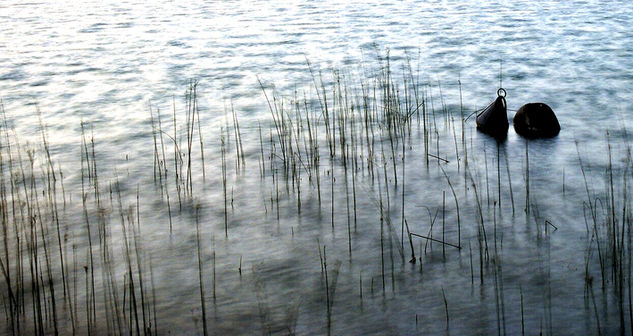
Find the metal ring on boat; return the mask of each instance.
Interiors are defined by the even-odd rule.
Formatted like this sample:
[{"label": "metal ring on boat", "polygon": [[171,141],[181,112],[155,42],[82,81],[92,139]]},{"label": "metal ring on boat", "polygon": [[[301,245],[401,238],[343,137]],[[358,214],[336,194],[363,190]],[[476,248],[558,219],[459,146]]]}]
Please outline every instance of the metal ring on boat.
[{"label": "metal ring on boat", "polygon": [[504,97],[505,99],[506,94],[506,90],[502,88],[499,88],[497,92],[497,95],[501,97]]}]

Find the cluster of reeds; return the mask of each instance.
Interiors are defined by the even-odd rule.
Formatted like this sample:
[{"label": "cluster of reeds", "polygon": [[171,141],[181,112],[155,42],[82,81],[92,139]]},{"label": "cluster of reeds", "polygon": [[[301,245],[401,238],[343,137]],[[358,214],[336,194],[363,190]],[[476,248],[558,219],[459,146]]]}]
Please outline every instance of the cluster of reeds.
[{"label": "cluster of reeds", "polygon": [[[601,334],[600,317],[596,307],[594,292],[594,280],[599,277],[600,288],[604,291],[608,289],[612,290],[620,328],[623,332],[628,328],[633,331],[633,304],[631,288],[633,244],[631,245],[632,230],[630,177],[633,171],[630,141],[625,141],[626,145],[618,151],[614,150],[609,132],[606,132],[606,169],[600,173],[604,179],[601,187],[596,187],[590,181],[580,150],[578,150],[578,159],[584,182],[586,198],[583,202],[583,213],[587,231],[588,242],[585,258],[585,293],[587,300],[591,302],[595,315],[597,332]],[[616,154],[619,160],[613,159]],[[624,135],[627,140],[629,135]]]},{"label": "cluster of reeds", "polygon": [[[23,145],[2,108],[2,138],[0,142],[0,187],[3,253],[0,259],[2,279],[2,299],[7,325],[6,332],[14,335],[71,333],[76,334],[106,333],[111,334],[151,334],[157,332],[156,289],[150,252],[144,247],[141,220],[141,190],[138,184],[134,195],[130,193],[130,185],[122,190],[117,171],[107,180],[101,180],[101,169],[112,171],[112,167],[101,167],[93,126],[82,121],[76,170],[70,173],[81,178],[67,191],[62,164],[52,155],[46,126],[40,117],[40,143]],[[185,95],[184,123],[180,126],[174,97],[171,131],[164,126],[165,119],[160,110],[150,109],[151,134],[154,148],[153,179],[165,204],[169,220],[169,232],[172,232],[172,180],[178,200],[178,212],[191,203],[200,165],[205,179],[204,150],[197,93],[197,83],[192,81]],[[199,156],[193,154],[195,139],[199,145]],[[168,158],[170,144],[173,150],[173,158]],[[74,221],[80,218],[84,222],[80,227]],[[199,162],[192,162],[193,156],[201,158]]]},{"label": "cluster of reeds", "polygon": [[[476,215],[465,220],[476,225],[466,227],[468,246],[473,238],[479,251],[479,278],[481,287],[490,278],[494,288],[499,335],[506,331],[506,292],[503,274],[503,229],[499,227],[502,215],[510,210],[515,217],[515,197],[509,159],[504,147],[497,143],[493,158],[485,151],[474,154],[472,136],[467,139],[465,110],[460,101],[459,111],[451,110],[444,102],[441,83],[436,86],[423,82],[408,68],[397,76],[393,74],[388,56],[382,62],[381,70],[376,76],[359,79],[344,71],[333,71],[329,74],[313,70],[308,62],[313,80],[311,88],[286,97],[275,91],[274,85],[259,82],[268,105],[273,126],[266,143],[263,139],[260,125],[260,177],[271,179],[278,208],[280,189],[285,189],[288,195],[295,194],[297,214],[301,213],[301,182],[305,176],[309,185],[317,195],[319,209],[326,207],[332,229],[338,224],[346,224],[348,259],[353,260],[353,233],[358,229],[358,202],[367,201],[356,194],[359,184],[370,185],[377,189],[375,204],[380,222],[380,278],[385,292],[390,266],[392,291],[394,287],[394,255],[405,261],[404,243],[408,240],[410,247],[410,262],[420,260],[435,243],[441,244],[442,256],[446,258],[446,247],[462,248],[462,217],[460,202],[475,201],[466,211],[474,209]],[[587,269],[594,253],[598,253],[603,289],[609,273],[616,290],[623,331],[625,313],[633,314],[630,296],[630,203],[628,180],[630,176],[630,153],[619,175],[615,177],[611,165],[611,145],[608,145],[609,163],[605,195],[598,196],[587,189],[586,216],[592,225],[587,260]],[[428,233],[414,233],[406,212],[407,148],[412,146],[412,139],[423,145],[426,166],[438,168],[446,183],[439,191],[442,206],[428,210]],[[534,218],[538,233],[550,234],[559,228],[541,215],[532,191],[529,141],[526,141],[523,165],[525,218]],[[456,241],[450,241],[446,232],[447,190],[452,195],[454,206],[451,210],[456,221]],[[446,168],[452,161],[458,172],[463,171],[464,195],[460,197],[452,184],[461,177],[447,173]],[[330,204],[322,204],[325,175],[328,180]],[[400,230],[395,230],[392,220],[398,197]],[[416,254],[413,237],[424,239],[424,244]],[[440,109],[435,108],[433,90],[439,91]],[[474,284],[473,257],[470,253],[470,273]],[[454,153],[447,152],[447,140],[452,142]],[[342,206],[343,217],[337,217],[337,206]],[[624,308],[628,294],[629,306]],[[441,220],[440,234],[436,232]]]},{"label": "cluster of reeds", "polygon": [[[541,216],[531,183],[530,148],[526,140],[523,167],[525,194],[513,191],[510,164],[505,148],[497,142],[490,156],[490,146],[475,145],[463,102],[459,80],[460,107],[446,105],[441,82],[424,81],[406,57],[402,71],[395,71],[388,53],[379,63],[376,72],[358,74],[348,69],[325,71],[307,64],[312,83],[287,95],[262,79],[258,81],[270,116],[246,126],[232,103],[225,107],[224,119],[209,132],[203,128],[197,81],[191,81],[184,95],[184,109],[178,109],[175,97],[168,117],[158,108],[149,106],[153,160],[150,179],[168,218],[170,239],[188,229],[173,225],[194,220],[198,288],[203,334],[211,332],[207,307],[208,258],[212,258],[213,297],[216,301],[216,252],[205,256],[203,233],[211,230],[216,238],[219,230],[238,243],[251,237],[233,236],[234,186],[231,177],[241,174],[257,174],[266,196],[250,203],[261,205],[279,229],[288,213],[300,218],[307,211],[318,211],[319,224],[345,235],[346,245],[317,239],[327,330],[331,331],[340,272],[342,258],[376,263],[374,268],[358,270],[359,298],[362,306],[364,282],[373,295],[376,281],[383,301],[389,292],[397,293],[399,275],[409,260],[420,273],[441,254],[441,263],[461,258],[467,245],[471,286],[493,291],[497,333],[505,335],[509,322],[506,318],[512,288],[504,274],[504,225],[516,221],[515,198],[525,201],[524,214],[527,222],[534,219],[539,237],[558,228]],[[81,123],[79,183],[66,191],[65,174],[52,153],[46,127],[40,120],[41,142],[37,145],[22,145],[3,112],[0,154],[0,201],[3,247],[0,257],[2,299],[8,334],[72,333],[151,334],[170,329],[158,329],[157,297],[151,252],[143,238],[142,190],[120,181],[115,169],[114,177],[104,180],[102,163],[91,124]],[[594,299],[593,278],[599,273],[602,291],[613,290],[617,303],[621,330],[633,329],[633,310],[631,288],[631,203],[629,180],[632,176],[630,147],[625,148],[624,160],[614,165],[611,143],[607,135],[607,165],[603,190],[598,190],[585,178],[586,199],[583,205],[588,237],[585,270],[587,288],[599,333],[601,317]],[[372,232],[380,257],[370,261],[363,257],[355,240],[359,231]],[[440,287],[447,328],[457,319],[450,319],[450,289]],[[418,188],[428,189],[429,204],[411,204],[409,197]],[[204,207],[216,207],[223,215],[208,221],[200,218]],[[433,185],[410,186],[411,177],[423,173]],[[525,330],[523,288],[520,284],[521,330]],[[205,202],[205,192],[222,201],[219,207]],[[294,330],[297,317],[293,313],[287,330]],[[584,177],[585,167],[579,151],[579,165]],[[79,230],[72,220],[78,218],[83,222]],[[211,160],[205,164],[205,147]],[[242,137],[242,128],[252,132]],[[207,176],[207,169],[219,172]],[[242,276],[242,255],[238,273]],[[256,158],[257,166],[246,160]],[[374,212],[373,218],[362,210]]]},{"label": "cluster of reeds", "polygon": [[[94,135],[88,135],[87,125],[82,123],[80,159],[80,206],[73,202],[71,195],[79,190],[70,192],[65,189],[63,170],[52,158],[46,126],[40,121],[41,144],[33,146],[20,144],[16,132],[10,128],[3,110],[2,136],[0,154],[0,192],[2,215],[2,236],[3,252],[0,262],[2,274],[2,299],[7,325],[6,332],[14,335],[25,334],[93,333],[97,331],[118,334],[129,331],[138,334],[155,332],[157,323],[154,281],[150,258],[144,251],[142,240],[138,189],[135,204],[123,204],[118,182],[104,183],[100,181]],[[83,218],[83,225],[77,227],[70,218]],[[71,217],[67,212],[71,207],[79,211],[76,217]],[[120,221],[119,225],[114,224],[116,216]]]}]

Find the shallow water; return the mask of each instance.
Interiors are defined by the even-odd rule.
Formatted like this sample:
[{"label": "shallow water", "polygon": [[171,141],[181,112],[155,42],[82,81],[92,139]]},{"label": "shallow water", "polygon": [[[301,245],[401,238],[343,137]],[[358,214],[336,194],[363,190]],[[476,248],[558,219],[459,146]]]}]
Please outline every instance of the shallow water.
[{"label": "shallow water", "polygon": [[[158,333],[202,333],[195,217],[197,203],[208,328],[218,334],[286,333],[309,334],[466,334],[519,333],[523,322],[528,333],[580,334],[597,332],[597,319],[604,334],[620,329],[616,290],[610,280],[600,289],[602,277],[583,202],[601,200],[600,221],[608,218],[608,140],[612,148],[618,205],[627,204],[630,162],[627,158],[633,91],[633,58],[627,48],[633,43],[633,5],[625,2],[436,1],[423,4],[416,2],[247,2],[84,2],[50,1],[0,4],[0,89],[15,157],[30,147],[37,151],[35,174],[44,174],[46,165],[38,115],[40,110],[54,167],[62,169],[66,201],[60,216],[66,254],[70,283],[74,282],[81,317],[87,291],[82,265],[88,265],[89,250],[82,204],[82,120],[89,140],[92,133],[102,197],[98,206],[88,186],[88,208],[94,225],[103,221],[109,229],[120,301],[127,282],[122,223],[135,223],[139,195],[141,269],[148,288],[155,289],[148,307],[155,307]],[[333,70],[339,70],[350,88],[361,83],[373,86],[387,55],[400,91],[406,75],[421,84],[429,114],[437,118],[429,152],[450,161],[426,160],[423,126],[412,122],[411,136],[406,138],[405,185],[395,183],[388,140],[384,141],[389,182],[372,179],[366,164],[357,170],[356,223],[348,210],[351,182],[338,156],[330,167],[325,141],[321,138],[321,203],[314,183],[301,168],[300,196],[291,180],[260,173],[259,124],[262,128],[266,158],[271,151],[269,140],[275,134],[267,104],[258,80],[276,97],[317,99],[313,81],[334,81]],[[500,181],[497,181],[497,143],[474,130],[473,117],[466,122],[463,146],[459,118],[487,105],[495,96],[500,83],[506,90],[510,117],[523,103],[543,101],[556,111],[563,130],[557,138],[529,142],[531,214],[526,217],[526,142],[510,128],[508,138],[499,148]],[[180,211],[174,177],[172,103],[178,112],[177,137],[185,138],[185,90],[192,79],[198,80],[199,116],[205,156],[204,177],[196,128],[193,149],[193,201],[184,200]],[[433,222],[433,237],[441,237],[444,218],[446,241],[458,241],[454,197],[440,166],[449,176],[460,206],[462,251],[435,243],[425,251],[424,239],[414,240],[418,263],[410,264],[408,240],[401,235],[402,195],[411,232],[427,235]],[[155,116],[160,109],[165,133],[172,228],[170,234],[166,193],[153,178],[154,151],[150,107]],[[479,268],[478,221],[483,216],[492,254],[494,242],[499,245],[493,259]],[[246,163],[245,169],[237,169],[231,107],[239,117]],[[226,134],[228,234],[225,238],[221,133]],[[329,290],[333,293],[330,314],[320,256],[326,246]],[[102,305],[108,277],[95,270],[97,303]],[[109,329],[106,309],[100,306],[94,325]],[[381,226],[379,200],[389,192],[390,202]],[[593,284],[594,298],[585,283],[587,251]],[[82,316],[76,328],[85,331],[88,324]],[[473,181],[481,201],[481,217],[474,192]],[[117,187],[121,188],[122,212],[117,203]],[[49,243],[57,250],[57,236],[52,234]],[[63,330],[71,330],[69,319],[62,320]],[[151,260],[154,284],[147,280]],[[60,270],[54,274],[60,295]],[[361,97],[357,87],[349,96]]]}]

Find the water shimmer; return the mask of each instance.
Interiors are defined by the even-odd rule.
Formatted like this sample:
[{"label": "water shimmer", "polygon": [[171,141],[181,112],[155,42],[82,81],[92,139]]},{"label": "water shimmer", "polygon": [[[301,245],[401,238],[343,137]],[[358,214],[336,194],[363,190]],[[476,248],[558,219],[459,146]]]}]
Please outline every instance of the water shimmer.
[{"label": "water shimmer", "polygon": [[[633,102],[633,5],[628,2],[570,1],[468,1],[337,1],[214,1],[83,1],[3,2],[0,6],[0,90],[4,110],[0,164],[3,225],[1,259],[8,272],[0,282],[1,314],[11,321],[0,333],[84,333],[109,334],[149,331],[160,334],[202,334],[205,327],[213,334],[521,334],[611,334],[631,330],[630,312],[632,164],[630,154]],[[556,112],[562,128],[557,138],[527,142],[510,128],[507,140],[500,144],[475,130],[474,117],[460,121],[492,101],[500,85],[507,90],[508,118],[525,102],[545,102]],[[404,219],[411,232],[460,245],[461,249],[413,236],[414,264]],[[22,296],[23,313],[12,313],[11,295]],[[197,82],[195,106],[190,87]]]}]

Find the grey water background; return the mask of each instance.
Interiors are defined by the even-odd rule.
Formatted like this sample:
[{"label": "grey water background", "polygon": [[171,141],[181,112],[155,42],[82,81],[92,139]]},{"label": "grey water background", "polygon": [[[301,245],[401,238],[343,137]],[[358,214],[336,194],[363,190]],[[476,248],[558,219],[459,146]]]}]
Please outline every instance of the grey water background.
[{"label": "grey water background", "polygon": [[[198,79],[208,172],[205,183],[198,174],[197,194],[203,206],[202,228],[208,293],[211,285],[211,264],[217,263],[217,297],[209,321],[218,334],[246,334],[270,331],[284,332],[287,323],[299,334],[327,333],[317,241],[328,246],[328,259],[341,261],[330,332],[334,334],[405,334],[420,333],[489,334],[497,331],[494,285],[489,277],[484,286],[471,285],[468,251],[450,251],[444,262],[436,244],[420,266],[394,261],[395,278],[383,293],[380,283],[379,223],[375,200],[370,197],[359,203],[359,222],[364,224],[354,237],[354,258],[347,257],[344,205],[337,209],[337,230],[331,230],[328,212],[315,210],[315,196],[306,185],[303,202],[308,208],[298,217],[289,195],[279,223],[265,204],[272,190],[257,176],[257,121],[271,117],[257,79],[274,84],[277,92],[286,96],[309,89],[313,81],[306,60],[327,76],[334,69],[349,69],[359,77],[377,67],[376,59],[388,50],[396,73],[409,56],[440,107],[440,96],[457,116],[460,104],[459,79],[465,108],[470,113],[485,106],[495,97],[501,65],[510,114],[524,103],[542,101],[553,107],[563,128],[558,138],[530,143],[532,191],[541,215],[559,228],[546,236],[521,213],[525,142],[511,130],[502,150],[508,154],[518,213],[512,217],[506,193],[498,224],[503,232],[504,298],[508,333],[520,333],[520,289],[524,296],[526,326],[530,333],[581,334],[596,330],[593,308],[585,295],[584,264],[588,239],[582,209],[584,186],[576,148],[588,168],[590,184],[601,191],[606,164],[607,130],[616,153],[628,144],[633,92],[632,77],[633,7],[629,2],[569,1],[433,1],[429,2],[281,1],[161,1],[5,2],[0,5],[0,93],[9,122],[21,140],[39,143],[38,109],[47,128],[54,160],[67,172],[67,187],[79,210],[81,121],[92,124],[103,181],[118,175],[133,198],[136,185],[141,187],[144,246],[155,262],[160,332],[200,333],[194,228],[191,216],[177,215],[173,236],[167,229],[165,208],[152,181],[152,140],[148,106],[166,111],[184,106],[182,95],[191,78]],[[438,168],[425,168],[423,149],[418,141],[407,155],[407,217],[415,233],[429,230],[429,215],[442,206],[442,191],[450,192]],[[232,195],[231,230],[227,239],[223,238],[219,138],[226,108],[232,104],[241,117],[250,174],[229,176]],[[475,132],[472,117],[466,125],[479,177],[488,163],[492,172],[496,148],[493,141]],[[603,331],[618,330],[612,295],[607,291],[596,293]],[[455,177],[455,187],[474,219],[474,203],[466,182]],[[68,211],[65,230],[76,233],[82,211]],[[476,251],[476,227],[473,223],[461,233]],[[452,326],[446,331],[442,288],[445,292]],[[451,135],[438,153],[452,153]],[[400,206],[393,204],[394,223],[399,223]],[[459,175],[453,159],[444,169]],[[367,182],[362,188],[368,195],[377,192]],[[338,182],[335,195],[345,195],[345,187]],[[362,276],[364,299],[359,300],[359,280]],[[449,211],[447,222],[455,223],[454,211]],[[241,257],[243,273],[237,272]]]}]

